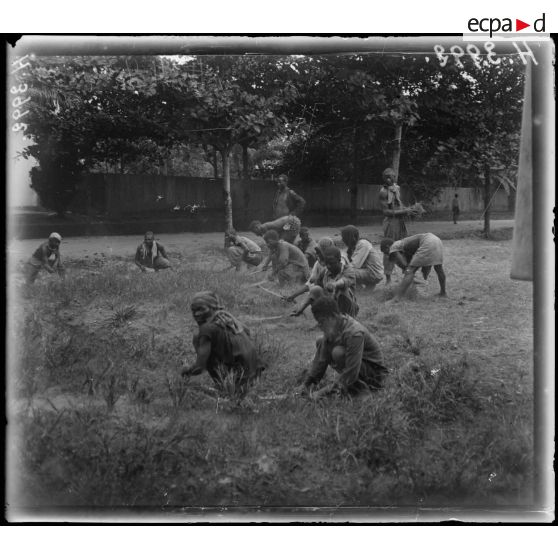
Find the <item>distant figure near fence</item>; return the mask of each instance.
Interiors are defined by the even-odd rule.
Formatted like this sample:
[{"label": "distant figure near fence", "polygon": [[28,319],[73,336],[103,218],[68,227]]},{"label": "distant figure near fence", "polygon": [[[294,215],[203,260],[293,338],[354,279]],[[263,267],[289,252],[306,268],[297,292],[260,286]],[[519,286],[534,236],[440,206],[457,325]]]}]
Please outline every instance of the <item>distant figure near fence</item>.
[{"label": "distant figure near fence", "polygon": [[41,244],[35,251],[26,265],[26,281],[27,285],[33,284],[37,277],[41,269],[45,269],[49,274],[56,272],[61,276],[64,276],[65,270],[62,263],[59,249],[62,238],[57,232],[52,232],[47,241]]},{"label": "distant figure near fence", "polygon": [[163,245],[155,241],[154,233],[150,231],[145,233],[144,240],[137,248],[134,263],[139,267],[142,272],[151,271],[158,271],[162,269],[166,269],[171,267],[166,251]]},{"label": "distant figure near fence", "polygon": [[456,193],[452,201],[452,211],[453,223],[457,225],[457,220],[459,216],[460,210],[458,195],[457,193]]},{"label": "distant figure near fence", "polygon": [[440,287],[440,296],[446,296],[446,278],[443,266],[443,249],[442,240],[432,233],[423,233],[395,241],[391,239],[382,239],[381,244],[381,250],[393,263],[398,265],[404,272],[404,277],[396,292],[395,296],[392,300],[396,302],[400,300],[412,283],[416,272],[420,267],[423,276],[426,281],[433,265],[437,275]]},{"label": "distant figure near fence", "polygon": [[276,182],[277,188],[273,203],[273,218],[276,219],[289,215],[295,215],[300,216],[306,204],[305,200],[293,190],[288,187],[288,177],[284,174],[280,174]]}]

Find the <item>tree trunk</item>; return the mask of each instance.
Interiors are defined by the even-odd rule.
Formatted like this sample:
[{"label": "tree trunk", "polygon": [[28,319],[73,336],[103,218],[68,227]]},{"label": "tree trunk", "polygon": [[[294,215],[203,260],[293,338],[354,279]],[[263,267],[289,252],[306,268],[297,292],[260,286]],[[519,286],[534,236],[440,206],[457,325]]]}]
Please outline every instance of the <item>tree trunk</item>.
[{"label": "tree trunk", "polygon": [[236,169],[236,175],[238,179],[242,179],[242,169],[241,167],[239,154],[237,149],[234,149],[233,152],[234,161]]},{"label": "tree trunk", "polygon": [[392,158],[392,167],[395,173],[395,181],[397,184],[400,161],[401,149],[402,123],[397,123],[396,126],[395,131],[394,146]]},{"label": "tree trunk", "polygon": [[216,180],[219,176],[218,169],[218,164],[217,151],[218,150],[214,149],[213,156],[213,163],[214,173],[214,177]]},{"label": "tree trunk", "polygon": [[248,146],[246,145],[242,145],[242,163],[243,177],[246,181],[250,179],[249,156],[248,151]]},{"label": "tree trunk", "polygon": [[359,175],[358,171],[359,167],[359,131],[357,126],[355,126],[353,132],[353,165],[352,182],[350,190],[350,218],[353,223],[356,223],[357,218],[358,188],[358,181]]},{"label": "tree trunk", "polygon": [[490,196],[491,192],[490,181],[490,167],[486,164],[484,171],[484,228],[483,232],[486,239],[490,238],[490,203],[491,199]]},{"label": "tree trunk", "polygon": [[508,211],[512,212],[512,214],[515,210],[516,198],[516,190],[512,188],[509,189],[508,200]]},{"label": "tree trunk", "polygon": [[223,192],[225,216],[225,230],[233,229],[232,202],[230,184],[230,148],[221,150],[222,163],[223,165]]}]

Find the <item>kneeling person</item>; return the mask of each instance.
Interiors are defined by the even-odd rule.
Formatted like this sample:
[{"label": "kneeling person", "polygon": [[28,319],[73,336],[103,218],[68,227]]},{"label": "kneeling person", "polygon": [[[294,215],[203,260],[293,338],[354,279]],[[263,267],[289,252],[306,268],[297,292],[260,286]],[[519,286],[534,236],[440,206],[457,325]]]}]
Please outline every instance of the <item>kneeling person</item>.
[{"label": "kneeling person", "polygon": [[446,278],[443,266],[443,249],[442,240],[432,233],[424,233],[411,236],[397,241],[387,238],[383,239],[380,244],[382,252],[386,255],[404,271],[404,277],[397,289],[393,301],[399,301],[403,296],[412,283],[416,272],[420,267],[426,281],[433,265],[438,278],[440,289],[439,296],[446,296]]},{"label": "kneeling person", "polygon": [[241,268],[243,262],[249,266],[258,266],[262,260],[261,248],[252,240],[244,236],[238,235],[236,231],[231,229],[225,235],[226,252],[232,266],[237,270],[238,272]]},{"label": "kneeling person", "polygon": [[26,266],[26,281],[28,285],[33,284],[37,277],[41,269],[45,269],[49,274],[56,272],[61,276],[64,276],[65,270],[62,264],[59,248],[62,238],[57,232],[52,232],[47,241],[42,243],[35,251],[32,255]]},{"label": "kneeling person", "polygon": [[[358,314],[359,308],[356,298],[355,292],[356,280],[353,266],[343,257],[341,251],[335,246],[329,246],[323,251],[324,266],[315,279],[313,284],[308,285],[309,294],[299,309],[294,311],[291,315],[296,316],[300,316],[309,305],[313,307],[316,302],[323,297],[329,297],[335,300],[341,313],[354,317]],[[295,295],[299,295],[298,291]]]},{"label": "kneeling person", "polygon": [[317,348],[313,362],[304,383],[303,389],[307,391],[314,385],[319,383],[324,376],[329,365],[339,374],[337,378],[319,390],[312,393],[312,398],[319,398],[332,393],[337,393],[353,395],[366,390],[376,390],[382,387],[384,379],[388,372],[384,364],[382,352],[379,343],[361,323],[349,316],[341,314],[335,300],[324,297],[312,304],[312,313],[324,335],[316,343]]},{"label": "kneeling person", "polygon": [[341,235],[343,243],[347,246],[347,256],[354,268],[357,283],[374,288],[383,278],[383,270],[382,257],[378,251],[374,249],[371,243],[365,239],[360,238],[359,230],[354,225],[347,225],[341,229]]},{"label": "kneeling person", "polygon": [[279,285],[292,282],[304,283],[309,276],[310,272],[306,258],[302,252],[295,246],[279,238],[278,234],[275,230],[270,230],[265,233],[263,237],[269,250],[269,254],[262,265],[262,270],[266,270],[271,263],[272,271],[269,277],[270,280],[278,279]]},{"label": "kneeling person", "polygon": [[305,255],[308,261],[309,267],[312,268],[317,260],[317,252],[318,244],[311,238],[309,229],[306,227],[301,227],[299,233],[300,238],[295,244]]},{"label": "kneeling person", "polygon": [[145,234],[143,243],[139,245],[136,251],[135,259],[134,263],[144,272],[150,269],[157,271],[161,269],[171,268],[166,251],[163,245],[155,241],[154,233],[148,230]]},{"label": "kneeling person", "polygon": [[219,390],[222,388],[228,375],[232,373],[235,389],[240,393],[246,393],[249,387],[261,372],[263,368],[260,363],[258,355],[248,329],[230,313],[225,311],[217,295],[210,291],[203,291],[194,295],[191,305],[192,314],[199,327],[198,333],[194,335],[193,342],[197,357],[194,365],[182,367],[182,376],[199,375],[206,370]]}]

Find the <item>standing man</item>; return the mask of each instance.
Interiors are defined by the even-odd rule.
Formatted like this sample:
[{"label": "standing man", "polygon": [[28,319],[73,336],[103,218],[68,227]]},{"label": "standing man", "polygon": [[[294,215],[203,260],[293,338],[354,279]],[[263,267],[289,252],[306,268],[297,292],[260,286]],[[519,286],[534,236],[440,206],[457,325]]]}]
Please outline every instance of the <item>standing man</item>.
[{"label": "standing man", "polygon": [[453,223],[457,225],[457,221],[460,211],[459,202],[458,198],[458,194],[456,193],[452,201],[452,209]]},{"label": "standing man", "polygon": [[[405,219],[414,213],[412,209],[404,206],[401,199],[400,187],[395,182],[396,177],[395,170],[388,168],[383,171],[382,176],[384,183],[379,194],[379,201],[384,216],[383,225],[383,234],[385,238],[389,238],[395,241],[404,238],[408,235]],[[384,272],[386,279],[386,284],[391,283],[391,276],[394,266],[388,257],[384,256],[383,261]]]},{"label": "standing man", "polygon": [[149,270],[159,271],[161,269],[166,269],[171,267],[166,251],[163,245],[155,241],[154,233],[150,231],[145,233],[143,243],[139,245],[136,251],[135,259],[134,263],[139,267],[142,272]]},{"label": "standing man", "polygon": [[294,191],[288,187],[288,177],[284,174],[280,174],[276,182],[277,188],[273,203],[273,218],[276,219],[288,215],[295,215],[300,217],[306,203],[304,199]]},{"label": "standing man", "polygon": [[47,241],[43,242],[35,251],[32,255],[26,266],[26,281],[27,285],[33,284],[41,269],[45,269],[50,274],[57,272],[60,276],[64,276],[65,271],[61,261],[59,248],[62,238],[60,234],[52,232]]},{"label": "standing man", "polygon": [[272,210],[273,212],[273,219],[272,223],[276,224],[281,223],[279,233],[282,239],[293,244],[298,235],[301,227],[300,215],[304,208],[306,203],[304,199],[293,190],[288,187],[288,179],[286,174],[280,174],[276,181],[277,189],[274,198]]}]

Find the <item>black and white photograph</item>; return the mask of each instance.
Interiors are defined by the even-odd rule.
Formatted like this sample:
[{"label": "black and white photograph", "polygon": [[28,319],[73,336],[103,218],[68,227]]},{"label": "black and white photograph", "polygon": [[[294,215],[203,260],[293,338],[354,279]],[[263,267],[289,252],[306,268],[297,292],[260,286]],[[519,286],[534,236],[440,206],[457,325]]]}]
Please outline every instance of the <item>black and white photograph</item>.
[{"label": "black and white photograph", "polygon": [[553,457],[554,449],[553,251],[554,155],[553,43],[549,40],[468,41],[462,36],[167,36],[25,35],[6,43],[7,202],[6,283],[6,515],[8,522],[273,522],[436,523],[441,521],[549,523],[554,519]]}]

